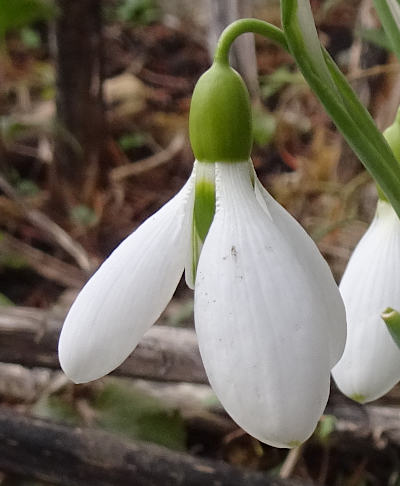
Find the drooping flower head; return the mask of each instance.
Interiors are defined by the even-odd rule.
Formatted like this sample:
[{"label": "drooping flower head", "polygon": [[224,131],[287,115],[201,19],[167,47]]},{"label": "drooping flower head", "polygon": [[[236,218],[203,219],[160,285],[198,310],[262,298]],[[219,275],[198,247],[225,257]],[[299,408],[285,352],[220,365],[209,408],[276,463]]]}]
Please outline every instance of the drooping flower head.
[{"label": "drooping flower head", "polygon": [[335,381],[342,392],[351,398],[362,403],[377,399],[389,391],[400,379],[400,350],[393,340],[381,317],[381,313],[388,307],[400,310],[400,220],[388,201],[379,200],[375,216],[368,230],[358,244],[352,255],[340,284],[340,290],[347,310],[348,332],[346,346],[342,358],[332,371]]},{"label": "drooping flower head", "polygon": [[[350,259],[340,284],[340,290],[347,310],[348,332],[345,350],[341,359],[332,371],[335,381],[342,392],[354,400],[363,403],[377,399],[389,391],[400,379],[400,350],[393,340],[380,314],[387,308],[400,309],[400,220],[392,207],[386,199],[381,190],[378,190],[380,196],[374,218],[370,226],[356,247]],[[394,123],[385,132],[385,136],[396,157],[400,162],[400,110]]]},{"label": "drooping flower head", "polygon": [[210,383],[225,409],[240,426],[263,442],[279,447],[294,447],[311,435],[326,404],[329,391],[330,371],[343,352],[346,330],[343,303],[330,271],[315,245],[298,223],[270,196],[257,179],[250,158],[252,141],[249,97],[243,81],[226,63],[217,62],[200,78],[193,95],[190,117],[190,137],[196,160],[191,177],[177,196],[146,221],[115,250],[84,287],[67,316],[60,339],[59,350],[61,365],[68,376],[76,382],[90,381],[110,372],[130,354],[144,333],[157,319],[171,298],[185,267],[186,281],[194,290],[195,325],[201,354]]}]

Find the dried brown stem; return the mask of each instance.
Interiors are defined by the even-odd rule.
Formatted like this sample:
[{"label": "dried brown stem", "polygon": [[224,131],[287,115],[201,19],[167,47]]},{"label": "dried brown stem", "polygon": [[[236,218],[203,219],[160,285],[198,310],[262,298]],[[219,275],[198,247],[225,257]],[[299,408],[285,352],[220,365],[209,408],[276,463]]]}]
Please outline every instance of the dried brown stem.
[{"label": "dried brown stem", "polygon": [[11,200],[15,202],[26,218],[30,223],[41,230],[51,240],[58,244],[62,248],[70,255],[74,258],[80,268],[89,274],[90,274],[93,269],[86,252],[80,244],[73,240],[69,234],[62,228],[44,214],[37,210],[29,207],[27,205],[18,195],[11,185],[0,174],[0,188]]},{"label": "dried brown stem", "polygon": [[0,241],[0,252],[15,252],[21,257],[40,275],[51,281],[55,282],[66,287],[81,288],[87,279],[86,273],[74,266],[66,263],[62,261],[9,235],[3,235]]},{"label": "dried brown stem", "polygon": [[149,157],[142,160],[127,164],[121,166],[113,169],[110,174],[112,180],[116,181],[120,181],[128,177],[141,174],[149,170],[151,170],[170,161],[174,157],[183,149],[185,141],[183,134],[178,134],[165,149]]}]

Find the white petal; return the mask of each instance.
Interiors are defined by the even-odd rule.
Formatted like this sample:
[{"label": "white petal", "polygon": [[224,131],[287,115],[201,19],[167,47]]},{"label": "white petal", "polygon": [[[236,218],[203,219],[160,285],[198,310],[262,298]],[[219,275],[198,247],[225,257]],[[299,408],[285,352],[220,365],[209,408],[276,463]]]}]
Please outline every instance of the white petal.
[{"label": "white petal", "polygon": [[193,174],[188,182],[176,196],[146,221],[133,233],[122,242],[91,278],[82,290],[68,313],[59,341],[59,359],[64,372],[76,383],[91,381],[108,373],[121,364],[133,350],[145,332],[157,319],[171,298],[183,272],[185,258],[190,240],[187,221],[192,208]]},{"label": "white petal", "polygon": [[330,372],[328,350],[328,338],[323,324],[325,309],[313,293],[312,276],[302,262],[302,255],[283,235],[257,202],[250,180],[248,162],[240,163],[217,163],[217,195],[216,214],[201,253],[195,287],[195,320],[201,353],[210,382],[220,401],[235,421],[248,432],[262,441],[277,447],[291,447],[305,440],[311,435],[326,404],[329,391]]},{"label": "white petal", "polygon": [[400,221],[391,206],[383,201],[379,201],[376,215],[370,227],[358,244],[349,262],[340,285],[340,289],[345,303],[348,322],[348,335],[344,355],[332,371],[334,379],[343,393],[361,402],[371,401],[383,395],[393,387],[400,379],[400,351],[392,339],[380,315],[388,306],[400,310]]},{"label": "white petal", "polygon": [[288,240],[293,242],[293,244],[302,257],[302,261],[314,278],[311,281],[316,298],[321,300],[324,303],[326,311],[326,317],[323,322],[326,327],[326,331],[329,335],[330,364],[331,368],[335,365],[343,353],[346,340],[346,317],[344,304],[337,286],[329,267],[311,238],[296,220],[270,195],[256,177],[255,182],[255,189],[257,198],[261,204],[266,205],[268,213],[277,227]]}]

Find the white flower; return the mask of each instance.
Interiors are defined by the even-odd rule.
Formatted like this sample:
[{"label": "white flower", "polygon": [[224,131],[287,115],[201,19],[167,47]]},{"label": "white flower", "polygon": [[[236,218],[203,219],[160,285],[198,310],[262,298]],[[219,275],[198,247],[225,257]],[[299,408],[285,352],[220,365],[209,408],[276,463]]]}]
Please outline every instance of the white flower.
[{"label": "white flower", "polygon": [[348,324],[348,335],[344,353],[341,359],[332,371],[334,379],[342,392],[357,401],[364,402],[375,400],[391,389],[400,380],[400,351],[394,342],[381,317],[381,313],[388,307],[400,310],[400,221],[390,204],[380,199],[374,219],[354,251],[341,281],[340,289],[346,308]]},{"label": "white flower", "polygon": [[[328,267],[312,241],[297,222],[261,187],[250,162],[195,163],[195,174],[177,196],[146,222],[122,243],[89,281],[77,298],[68,315],[60,339],[59,351],[61,365],[68,376],[76,382],[88,381],[104,375],[119,365],[132,351],[146,330],[155,322],[174,292],[186,261],[186,279],[195,289],[195,322],[201,354],[212,387],[226,410],[241,427],[262,441],[278,447],[294,447],[311,435],[325,407],[329,391],[330,371],[343,351],[346,333],[344,308],[338,290]],[[194,191],[198,200],[203,182],[215,190],[215,213],[206,236],[193,207]]]}]

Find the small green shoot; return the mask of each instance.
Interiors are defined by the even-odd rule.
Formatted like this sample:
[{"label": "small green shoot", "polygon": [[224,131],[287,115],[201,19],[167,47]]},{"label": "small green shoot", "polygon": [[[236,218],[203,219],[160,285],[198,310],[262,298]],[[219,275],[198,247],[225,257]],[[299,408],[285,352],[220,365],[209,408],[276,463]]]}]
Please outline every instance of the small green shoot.
[{"label": "small green shoot", "polygon": [[400,312],[389,307],[380,314],[395,343],[400,349]]},{"label": "small green shoot", "polygon": [[117,19],[123,22],[138,25],[148,25],[160,19],[161,12],[154,0],[124,0],[117,9],[116,14]]},{"label": "small green shoot", "polygon": [[75,206],[70,210],[70,218],[72,222],[81,226],[86,227],[92,227],[96,225],[98,221],[98,217],[94,210],[83,204]]},{"label": "small green shoot", "polygon": [[146,136],[143,134],[138,132],[136,133],[122,135],[118,140],[118,143],[121,148],[124,152],[144,146],[146,142]]}]

